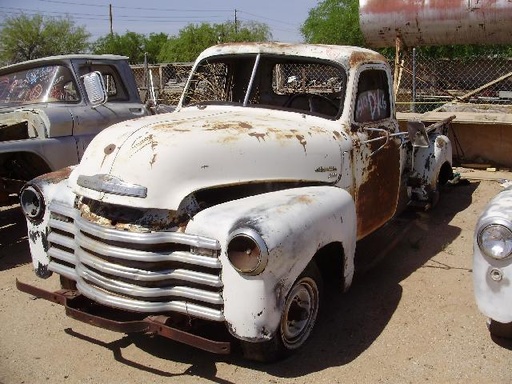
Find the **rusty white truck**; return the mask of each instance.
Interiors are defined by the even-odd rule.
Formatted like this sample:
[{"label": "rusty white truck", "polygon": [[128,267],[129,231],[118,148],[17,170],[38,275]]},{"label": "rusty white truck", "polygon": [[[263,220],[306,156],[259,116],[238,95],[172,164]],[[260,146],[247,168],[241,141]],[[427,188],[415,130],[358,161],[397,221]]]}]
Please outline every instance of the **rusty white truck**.
[{"label": "rusty white truck", "polygon": [[85,149],[94,136],[104,128],[120,121],[150,114],[148,109],[141,102],[133,74],[126,57],[114,55],[62,55],[28,61],[0,68],[0,200],[5,202],[10,194],[18,193],[25,182],[35,177],[79,162]]},{"label": "rusty white truck", "polygon": [[236,342],[248,359],[270,361],[284,357],[304,345],[317,321],[324,285],[334,282],[342,292],[350,287],[354,274],[356,242],[386,225],[409,205],[432,206],[437,202],[440,186],[452,177],[452,148],[446,133],[450,119],[426,127],[419,121],[410,122],[408,133],[400,131],[396,118],[390,67],[384,57],[373,51],[357,47],[271,43],[239,43],[214,46],[204,51],[196,60],[177,109],[172,113],[125,121],[104,130],[90,143],[79,165],[39,177],[24,185],[20,203],[27,218],[29,240],[35,273],[43,279],[57,273],[62,289],[52,292],[17,280],[17,289],[66,306],[67,316],[115,331],[155,333],[214,353],[229,353]]}]

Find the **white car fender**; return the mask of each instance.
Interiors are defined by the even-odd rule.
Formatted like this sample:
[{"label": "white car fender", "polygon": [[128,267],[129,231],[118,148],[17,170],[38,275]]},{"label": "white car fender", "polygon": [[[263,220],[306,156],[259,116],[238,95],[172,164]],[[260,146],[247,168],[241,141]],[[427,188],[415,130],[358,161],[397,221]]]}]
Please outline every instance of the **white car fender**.
[{"label": "white car fender", "polygon": [[[263,194],[224,203],[201,211],[188,224],[186,232],[218,239],[221,244],[221,254],[224,308],[225,318],[231,333],[238,338],[251,341],[262,341],[272,337],[278,326],[287,293],[296,279],[305,268],[319,249],[328,244],[338,242],[342,244],[344,252],[344,265],[339,266],[343,269],[346,289],[350,285],[354,271],[354,258],[357,225],[354,203],[350,194],[343,189],[329,186],[320,186],[291,189]],[[253,276],[240,273],[231,264],[227,256],[227,246],[232,232],[246,229],[255,231],[261,236],[268,250],[268,258],[266,266],[262,272]]]},{"label": "white car fender", "polygon": [[48,270],[50,259],[47,253],[48,247],[48,223],[50,219],[50,215],[48,207],[49,203],[53,201],[58,201],[69,207],[73,207],[75,196],[72,192],[67,183],[69,175],[74,166],[70,166],[61,170],[40,176],[27,183],[24,188],[31,186],[40,192],[44,197],[44,215],[38,220],[32,221],[27,219],[28,240],[34,269],[37,276],[44,278],[51,276],[52,272]]},{"label": "white car fender", "polygon": [[485,316],[502,323],[512,323],[512,256],[501,259],[492,258],[483,253],[478,243],[478,236],[480,231],[489,224],[498,224],[503,225],[512,230],[512,189],[509,188],[502,191],[491,200],[482,213],[475,227],[473,246],[473,281],[475,298],[479,309]]},{"label": "white car fender", "polygon": [[452,164],[452,147],[450,139],[447,136],[438,134],[431,138],[430,145],[435,146],[433,151],[429,148],[418,148],[413,152],[414,160],[414,173],[419,175],[424,180],[435,190],[442,165],[446,163]]}]

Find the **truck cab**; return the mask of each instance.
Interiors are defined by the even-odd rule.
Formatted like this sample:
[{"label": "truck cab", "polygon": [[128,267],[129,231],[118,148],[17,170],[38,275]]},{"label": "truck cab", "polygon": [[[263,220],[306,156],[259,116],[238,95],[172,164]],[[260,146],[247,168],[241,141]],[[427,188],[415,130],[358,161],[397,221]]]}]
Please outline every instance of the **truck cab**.
[{"label": "truck cab", "polygon": [[[411,122],[410,132],[401,132],[396,119],[390,68],[384,57],[375,52],[358,47],[270,43],[221,44],[207,49],[197,58],[176,111],[113,125],[94,138],[77,166],[39,177],[26,184],[21,194],[21,204],[27,219],[34,270],[42,279],[57,273],[68,293],[49,292],[18,282],[19,289],[65,305],[69,316],[103,327],[128,332],[134,329],[88,311],[88,305],[117,310],[120,317],[138,315],[138,331],[156,333],[217,353],[229,353],[233,339],[240,343],[247,358],[265,361],[276,360],[303,346],[317,321],[325,281],[333,278],[340,291],[346,291],[352,283],[356,242],[386,224],[409,204],[434,205],[439,185],[451,176],[451,144],[444,132],[449,121],[426,127],[420,122]],[[196,331],[202,326],[224,328],[231,341],[206,340]]]},{"label": "truck cab", "polygon": [[[23,62],[0,68],[0,199],[5,201],[9,194],[18,193],[25,182],[35,177],[79,162],[88,144],[97,133],[108,126],[124,120],[149,115],[148,110],[141,102],[132,72],[126,57],[114,55],[61,55]],[[101,77],[100,88],[90,91],[86,88],[87,82],[95,74]]]}]

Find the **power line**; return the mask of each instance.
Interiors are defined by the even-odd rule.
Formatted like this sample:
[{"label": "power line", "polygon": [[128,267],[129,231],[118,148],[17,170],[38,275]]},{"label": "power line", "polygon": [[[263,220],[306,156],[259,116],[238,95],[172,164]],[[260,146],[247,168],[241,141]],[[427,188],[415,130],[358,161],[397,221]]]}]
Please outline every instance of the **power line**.
[{"label": "power line", "polygon": [[[113,16],[114,22],[123,23],[150,23],[161,24],[165,23],[170,24],[215,23],[232,20],[233,9],[189,9],[113,6],[114,13]],[[87,22],[93,20],[101,22],[109,20],[108,5],[97,3],[75,1],[53,0],[36,0],[42,3],[67,5],[74,9],[70,16],[75,20]],[[301,24],[295,24],[270,18],[241,10],[235,9],[237,22],[262,22],[268,25],[271,31],[278,31],[292,34],[297,34],[300,30]],[[22,13],[33,15],[41,14],[51,17],[65,15],[65,11],[47,11],[48,5],[45,10],[22,8],[4,7],[0,6],[4,11],[0,18],[1,21],[7,15],[16,15]],[[77,11],[77,7],[87,7],[96,9],[100,8],[106,11],[101,13],[81,12]],[[152,15],[145,15],[144,11],[152,12]],[[129,11],[137,11],[136,14],[129,14]],[[155,11],[159,12],[155,16]],[[287,25],[292,28],[286,28]],[[165,13],[173,13],[168,15]]]},{"label": "power line", "polygon": [[[161,8],[134,7],[118,6],[116,5],[112,7],[118,9],[141,10],[154,11],[163,12],[167,11],[172,12],[195,12],[193,13],[202,12],[228,12],[230,13],[234,10],[230,9],[214,9],[216,10],[208,9],[189,9],[171,8],[172,9]],[[98,7],[105,8],[106,6],[105,4],[83,3],[67,1],[55,0],[36,0],[45,3],[52,3],[72,5],[76,5],[92,7]]]}]

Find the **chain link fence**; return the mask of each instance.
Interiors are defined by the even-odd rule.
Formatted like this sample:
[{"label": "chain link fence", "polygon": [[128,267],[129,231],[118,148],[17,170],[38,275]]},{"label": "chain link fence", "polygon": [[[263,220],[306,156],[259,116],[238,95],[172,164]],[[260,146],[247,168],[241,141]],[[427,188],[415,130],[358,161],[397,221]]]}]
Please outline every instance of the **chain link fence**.
[{"label": "chain link fence", "polygon": [[[421,113],[437,109],[447,102],[457,101],[466,103],[494,105],[512,105],[512,59],[496,55],[476,56],[452,59],[434,58],[422,54],[416,50],[410,50],[401,52],[398,62],[398,71],[395,71],[395,87],[397,98],[397,110],[401,112],[412,112]],[[394,70],[395,64],[395,58],[388,58]]]},{"label": "chain link fence", "polygon": [[[187,62],[185,63],[176,63],[154,64],[146,66],[143,64],[131,65],[141,98],[144,101],[154,97],[159,104],[172,105],[177,105],[184,86],[192,67],[192,63]],[[154,89],[155,95],[151,95],[152,89]]]},{"label": "chain link fence", "polygon": [[[512,105],[512,59],[496,55],[476,56],[452,59],[434,58],[427,56],[416,50],[401,51],[398,63],[398,71],[394,71],[395,63],[395,57],[388,57],[390,63],[395,74],[395,85],[398,112],[412,112],[421,113],[433,110],[448,102],[457,101],[468,103],[498,105]],[[159,104],[176,105],[189,74],[193,63],[166,63],[162,64],[148,65],[147,70],[143,64],[131,66],[134,73],[142,100],[147,100],[152,87],[155,91],[155,97]],[[147,85],[152,80],[153,87]],[[146,75],[148,69],[151,76]]]}]

